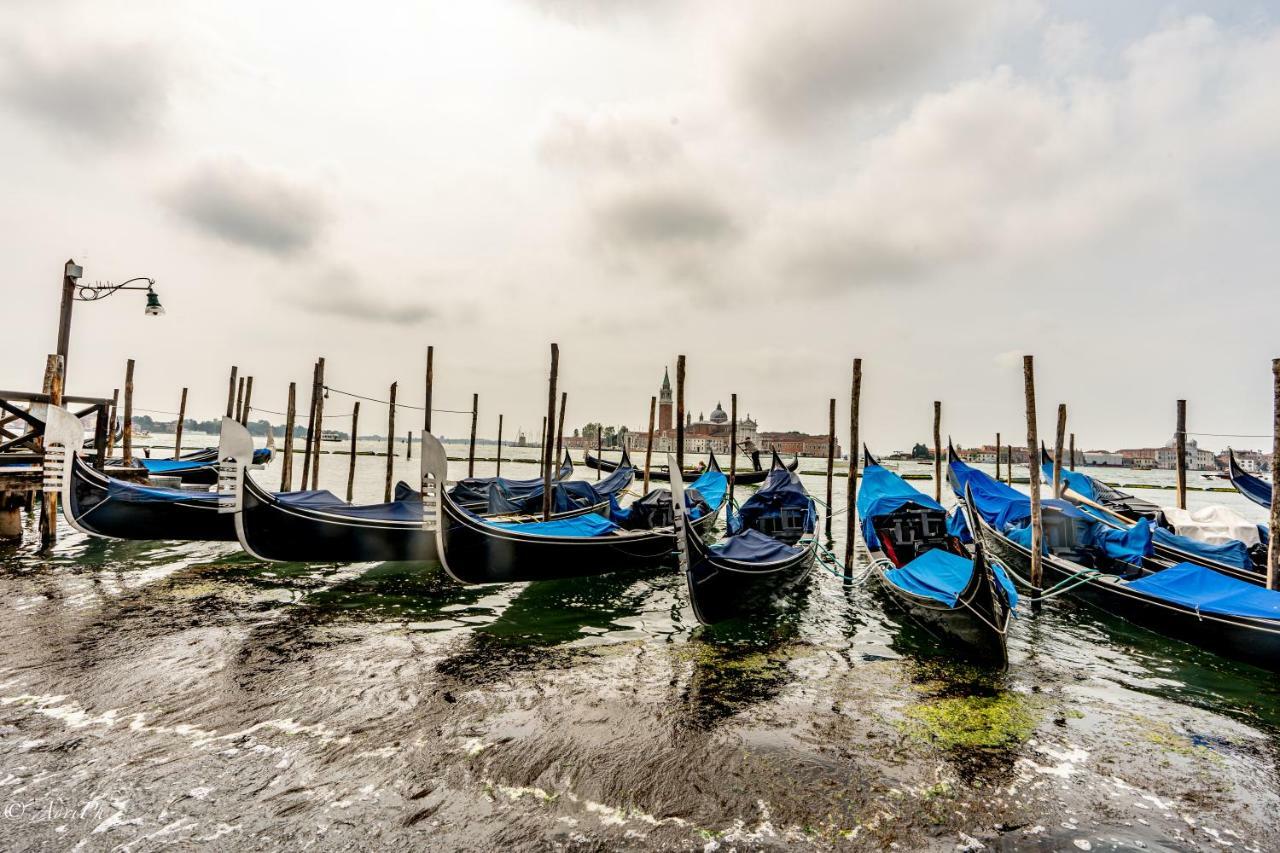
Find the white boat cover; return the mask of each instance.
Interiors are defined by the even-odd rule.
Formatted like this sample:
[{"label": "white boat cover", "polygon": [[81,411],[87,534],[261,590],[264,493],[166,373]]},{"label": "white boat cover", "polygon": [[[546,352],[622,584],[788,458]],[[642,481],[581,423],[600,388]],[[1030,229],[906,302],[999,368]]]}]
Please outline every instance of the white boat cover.
[{"label": "white boat cover", "polygon": [[1175,507],[1162,507],[1163,513],[1178,535],[1213,545],[1219,545],[1240,540],[1248,547],[1259,544],[1260,538],[1257,525],[1225,506],[1215,505],[1192,511],[1181,510]]}]

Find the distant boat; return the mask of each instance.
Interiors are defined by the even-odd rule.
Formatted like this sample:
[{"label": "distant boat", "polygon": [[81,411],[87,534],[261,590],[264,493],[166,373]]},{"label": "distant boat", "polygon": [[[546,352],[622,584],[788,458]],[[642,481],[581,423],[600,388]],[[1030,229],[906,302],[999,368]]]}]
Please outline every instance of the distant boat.
[{"label": "distant boat", "polygon": [[343,436],[340,432],[333,430],[323,430],[320,437],[322,441],[338,442],[343,440]]}]

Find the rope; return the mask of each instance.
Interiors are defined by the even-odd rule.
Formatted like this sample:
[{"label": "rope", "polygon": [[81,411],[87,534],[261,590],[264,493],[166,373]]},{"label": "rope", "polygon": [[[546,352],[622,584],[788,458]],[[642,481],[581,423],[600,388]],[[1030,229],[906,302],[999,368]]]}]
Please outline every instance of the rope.
[{"label": "rope", "polygon": [[[1042,590],[1040,595],[1036,596],[1031,595],[1025,596],[1028,601],[1034,602],[1052,599],[1069,591],[1090,582],[1102,573],[1094,569],[1084,568],[1050,587]],[[1008,566],[996,561],[992,560],[991,563],[998,566],[1022,583],[1026,587],[1035,588],[1031,582],[1014,571]],[[1081,578],[1078,582],[1072,583],[1076,578]]]},{"label": "rope", "polygon": [[[379,399],[334,388],[325,384],[323,387],[326,392],[331,392],[340,394],[365,401],[373,402],[386,405],[390,405],[390,400]],[[473,414],[472,410],[454,410],[438,408],[432,408],[432,413],[442,413]],[[397,408],[403,408],[418,411],[424,411],[426,407],[396,402]]]}]

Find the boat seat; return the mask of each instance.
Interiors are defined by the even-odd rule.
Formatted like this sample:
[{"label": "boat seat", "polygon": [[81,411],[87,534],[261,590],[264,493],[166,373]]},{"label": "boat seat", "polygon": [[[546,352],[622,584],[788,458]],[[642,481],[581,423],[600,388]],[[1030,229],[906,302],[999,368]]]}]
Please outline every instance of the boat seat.
[{"label": "boat seat", "polygon": [[888,546],[886,550],[892,554],[895,564],[904,565],[927,551],[940,548],[949,551],[949,537],[947,531],[945,513],[938,510],[907,506],[887,515],[876,518],[876,532],[882,543]]},{"label": "boat seat", "polygon": [[807,510],[793,507],[782,507],[777,512],[762,514],[754,523],[754,529],[772,538],[787,544],[794,544],[802,538],[806,532],[806,521],[808,514]]}]

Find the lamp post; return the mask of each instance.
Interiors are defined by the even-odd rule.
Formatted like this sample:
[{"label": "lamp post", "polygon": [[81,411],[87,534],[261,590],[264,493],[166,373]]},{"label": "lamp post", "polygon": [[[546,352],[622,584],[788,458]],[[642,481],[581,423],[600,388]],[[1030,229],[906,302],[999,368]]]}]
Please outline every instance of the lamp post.
[{"label": "lamp post", "polygon": [[[69,345],[72,309],[75,301],[97,301],[123,290],[147,291],[145,311],[146,316],[160,316],[165,312],[154,289],[155,280],[148,277],[136,277],[117,284],[105,283],[81,284],[79,280],[83,274],[83,268],[69,259],[64,267],[58,337],[57,352],[63,357],[64,383]],[[143,286],[133,282],[147,282]]]}]

